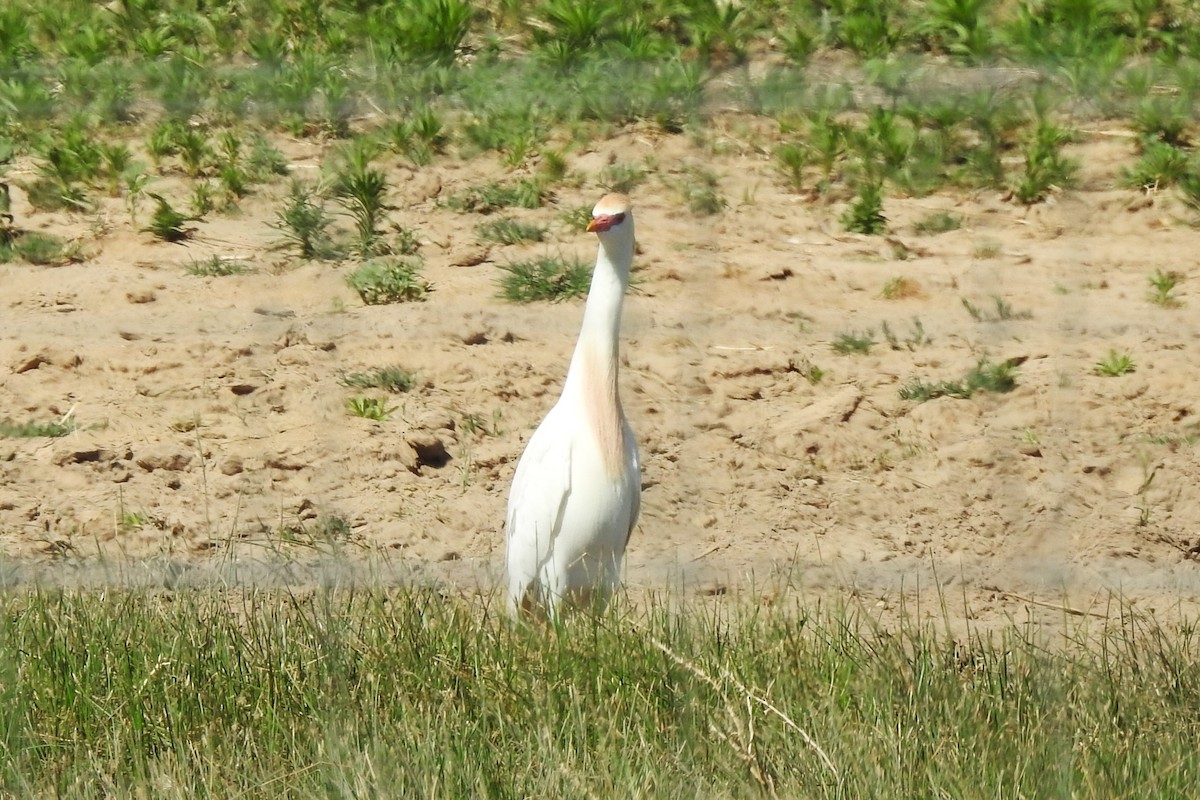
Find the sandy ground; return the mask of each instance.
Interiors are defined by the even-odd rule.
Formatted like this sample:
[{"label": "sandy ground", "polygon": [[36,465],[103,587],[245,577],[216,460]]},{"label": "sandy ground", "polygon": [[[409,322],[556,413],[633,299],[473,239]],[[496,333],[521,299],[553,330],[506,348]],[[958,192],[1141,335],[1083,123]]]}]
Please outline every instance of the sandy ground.
[{"label": "sandy ground", "polygon": [[[568,158],[579,187],[557,190],[554,205],[513,215],[553,226],[549,243],[485,247],[474,231],[483,218],[438,207],[437,198],[505,174],[491,157],[464,162],[448,157],[418,172],[387,158],[395,222],[419,231],[433,291],[426,302],[366,307],[344,281],[353,264],[300,263],[271,246],[280,238],[267,224],[282,205],[286,180],[244,200],[239,216],[211,216],[185,246],[160,243],[131,224],[121,199],[104,200],[99,215],[35,214],[15,187],[17,224],[79,239],[89,258],[65,267],[0,264],[0,419],[50,421],[70,415],[80,428],[62,439],[0,439],[0,547],[9,581],[40,574],[141,576],[234,575],[254,564],[285,564],[284,576],[329,565],[442,581],[452,590],[492,592],[503,570],[502,520],[510,478],[524,443],[557,395],[581,319],[582,301],[514,306],[498,298],[499,265],[544,252],[594,258],[595,239],[558,221],[562,209],[593,203],[604,191],[596,178],[607,163],[655,164],[657,171],[633,192],[640,241],[636,288],[625,305],[622,396],[643,453],[643,511],[627,556],[627,582],[635,591],[671,587],[700,595],[774,596],[788,585],[827,595],[853,595],[885,608],[918,586],[941,591],[968,617],[1005,619],[1027,609],[1101,609],[1112,591],[1149,608],[1187,606],[1200,597],[1200,294],[1196,263],[1200,234],[1170,194],[1111,190],[1120,168],[1135,160],[1130,139],[1102,131],[1071,148],[1084,165],[1081,184],[1029,209],[985,190],[886,201],[889,237],[847,235],[837,221],[847,198],[813,200],[783,189],[746,123],[714,127],[707,143],[647,132],[627,133]],[[1022,359],[1014,392],[914,403],[897,392],[909,379],[957,379],[982,358]],[[346,399],[364,393],[341,385],[342,374],[395,365],[416,371],[420,386],[391,400],[396,412],[382,424],[347,415]],[[729,207],[717,217],[692,216],[677,187],[691,164],[715,170]],[[185,268],[213,255],[246,259],[255,271],[229,277],[195,278]],[[331,142],[282,142],[297,175],[312,175]],[[1148,277],[1157,270],[1182,273],[1175,309],[1148,302]],[[868,355],[840,355],[830,347],[839,333],[867,330],[878,340]],[[1092,366],[1112,349],[1131,353],[1137,370],[1120,378],[1095,375]],[[942,208],[963,216],[962,229],[919,235],[913,223]],[[961,300],[990,313],[998,295],[1022,318],[976,322]],[[914,284],[910,296],[886,300],[883,285],[902,275]],[[153,188],[186,201],[181,180],[167,176]],[[918,318],[929,341],[906,346]],[[901,341],[891,349],[880,331],[885,322]]]}]

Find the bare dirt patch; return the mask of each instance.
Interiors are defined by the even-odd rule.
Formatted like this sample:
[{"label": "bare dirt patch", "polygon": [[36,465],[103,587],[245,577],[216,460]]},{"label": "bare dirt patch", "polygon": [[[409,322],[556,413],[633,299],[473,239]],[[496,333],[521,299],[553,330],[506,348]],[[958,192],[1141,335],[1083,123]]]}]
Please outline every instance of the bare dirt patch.
[{"label": "bare dirt patch", "polygon": [[[603,192],[594,178],[605,164],[653,161],[659,171],[633,192],[641,247],[624,326],[622,393],[644,456],[644,508],[628,554],[628,583],[637,590],[679,585],[701,594],[770,590],[782,582],[886,598],[923,584],[969,598],[973,613],[1002,617],[1027,599],[1067,597],[1076,605],[1111,589],[1151,604],[1185,602],[1200,589],[1200,372],[1195,260],[1200,238],[1167,196],[1106,189],[1132,157],[1127,141],[1099,135],[1071,149],[1084,165],[1082,186],[1028,208],[983,191],[887,200],[888,236],[847,235],[837,221],[847,198],[813,201],[780,188],[768,156],[727,125],[713,127],[703,147],[686,137],[634,131],[567,158],[583,184],[557,191],[553,205],[515,215],[552,228],[544,245],[483,246],[474,232],[482,217],[445,209],[437,199],[497,175],[494,160],[441,161],[419,171],[386,159],[395,220],[418,231],[433,291],[425,302],[366,307],[344,281],[353,264],[297,263],[272,247],[280,235],[268,226],[287,194],[282,182],[246,199],[237,217],[210,216],[187,245],[163,244],[132,226],[119,200],[106,201],[98,217],[32,213],[14,187],[14,212],[32,227],[83,241],[88,259],[62,267],[0,264],[0,419],[74,420],[79,429],[63,438],[0,438],[0,552],[23,569],[125,558],[204,568],[283,552],[306,564],[336,556],[490,592],[502,568],[502,521],[508,483],[523,443],[556,397],[577,332],[582,303],[512,305],[497,297],[501,264],[543,251],[593,258],[595,241],[559,221],[561,210],[593,202]],[[417,386],[387,399],[397,410],[383,423],[347,415],[344,374],[394,365],[416,372]],[[1014,391],[917,402],[900,398],[907,382],[959,379],[982,360],[1019,362]],[[690,214],[677,186],[695,163],[715,171],[728,208],[715,217]],[[1181,272],[1176,309],[1148,302],[1148,277],[1158,270]],[[222,277],[194,277],[186,267],[215,255],[244,260],[254,271]],[[1130,353],[1136,369],[1120,378],[1097,375],[1093,367],[1112,350]],[[942,209],[962,217],[957,231],[919,235],[915,224]],[[866,354],[837,354],[831,346],[842,333],[869,331],[875,342]],[[290,147],[293,171],[316,169],[323,146],[305,142]],[[885,283],[907,278],[909,288],[888,300]]]}]

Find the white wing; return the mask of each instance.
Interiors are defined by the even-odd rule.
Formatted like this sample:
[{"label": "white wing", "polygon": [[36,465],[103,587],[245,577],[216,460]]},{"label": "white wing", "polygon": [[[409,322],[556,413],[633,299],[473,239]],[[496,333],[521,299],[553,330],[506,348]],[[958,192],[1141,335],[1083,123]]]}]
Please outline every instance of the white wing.
[{"label": "white wing", "polygon": [[627,546],[639,516],[642,480],[639,450],[632,430],[626,421],[624,429],[627,451],[630,455],[632,488],[631,511],[628,531],[625,542]]},{"label": "white wing", "polygon": [[525,602],[530,591],[540,589],[536,586],[541,569],[552,555],[554,541],[560,532],[564,509],[570,492],[571,439],[566,430],[554,424],[555,415],[553,410],[535,431],[518,463],[511,487],[506,522],[507,564],[510,600],[517,609]]}]

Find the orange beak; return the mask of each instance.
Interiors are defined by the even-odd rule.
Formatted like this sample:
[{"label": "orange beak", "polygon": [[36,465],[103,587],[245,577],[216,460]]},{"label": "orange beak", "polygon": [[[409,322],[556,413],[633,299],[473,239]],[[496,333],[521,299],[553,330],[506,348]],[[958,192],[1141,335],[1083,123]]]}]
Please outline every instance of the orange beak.
[{"label": "orange beak", "polygon": [[590,221],[586,229],[589,232],[605,232],[615,225],[619,224],[624,221],[625,214],[620,213],[609,215],[597,215]]}]

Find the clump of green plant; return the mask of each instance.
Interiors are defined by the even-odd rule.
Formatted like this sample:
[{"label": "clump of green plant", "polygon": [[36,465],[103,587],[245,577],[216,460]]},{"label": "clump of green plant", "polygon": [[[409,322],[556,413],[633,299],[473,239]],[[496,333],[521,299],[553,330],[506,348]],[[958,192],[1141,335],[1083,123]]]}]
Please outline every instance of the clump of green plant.
[{"label": "clump of green plant", "polygon": [[786,186],[794,192],[799,193],[803,191],[804,185],[804,173],[811,160],[810,150],[804,145],[793,142],[788,142],[778,146],[774,152],[774,159],[776,170]]},{"label": "clump of green plant", "polygon": [[276,213],[276,220],[271,226],[284,234],[284,244],[296,247],[302,259],[336,259],[342,254],[328,232],[333,220],[326,211],[315,186],[293,180],[286,206]]},{"label": "clump of green plant", "polygon": [[364,418],[379,422],[387,420],[397,409],[396,407],[389,407],[384,399],[364,396],[348,398],[346,405],[348,412],[351,416]]},{"label": "clump of green plant", "polygon": [[679,189],[688,208],[693,214],[704,215],[714,215],[723,211],[727,204],[725,199],[720,192],[718,178],[715,173],[703,168],[693,166],[687,170],[687,174],[680,185]]},{"label": "clump of green plant", "polygon": [[215,254],[206,259],[192,262],[186,267],[187,274],[199,277],[223,277],[244,274],[251,271],[250,265],[243,259],[235,257],[224,257]]},{"label": "clump of green plant", "polygon": [[0,437],[15,438],[55,438],[67,435],[77,430],[73,420],[64,420],[41,423],[30,421],[23,423],[15,423],[10,419],[0,420]]},{"label": "clump of green plant", "polygon": [[188,239],[197,231],[194,227],[186,226],[186,223],[198,219],[198,217],[186,215],[173,207],[167,199],[157,193],[149,193],[150,197],[155,201],[156,205],[149,225],[141,230],[151,233],[157,238],[163,241],[177,243]]},{"label": "clump of green plant", "polygon": [[528,223],[506,217],[487,222],[476,227],[477,234],[481,240],[508,245],[543,241],[547,233],[547,229],[543,226],[533,223]]},{"label": "clump of green plant", "polygon": [[1122,168],[1122,183],[1131,188],[1156,189],[1173,185],[1191,171],[1191,157],[1185,150],[1163,142],[1152,141],[1146,145],[1139,160],[1132,168]]},{"label": "clump of green plant", "polygon": [[1151,290],[1148,296],[1149,301],[1164,308],[1175,308],[1182,305],[1182,301],[1177,297],[1173,293],[1182,278],[1181,274],[1175,271],[1164,271],[1160,269],[1148,278]]},{"label": "clump of green plant", "polygon": [[382,389],[392,394],[406,393],[415,387],[417,383],[417,377],[415,373],[398,366],[391,366],[360,372],[344,373],[339,380],[346,387],[358,389]]},{"label": "clump of green plant", "polygon": [[881,323],[881,330],[891,349],[896,351],[903,350],[914,351],[919,347],[930,344],[931,340],[924,329],[923,324],[919,318],[914,317],[910,324],[910,330],[902,341],[887,322]]},{"label": "clump of green plant", "polygon": [[416,165],[423,166],[431,162],[434,155],[443,151],[449,138],[441,119],[431,107],[424,106],[415,111],[410,111],[401,119],[393,123],[388,130],[391,146],[403,154]]},{"label": "clump of green plant", "polygon": [[1093,372],[1098,375],[1106,377],[1119,377],[1135,371],[1135,364],[1129,353],[1119,352],[1114,349],[1110,349],[1107,355],[1094,365]]},{"label": "clump of green plant", "polygon": [[647,176],[647,171],[642,166],[625,162],[617,162],[606,166],[601,171],[599,178],[599,183],[606,191],[628,194],[644,182]]},{"label": "clump of green plant", "polygon": [[881,298],[891,300],[917,297],[921,295],[921,288],[918,282],[905,276],[896,276],[886,281],[881,291]]},{"label": "clump of green plant", "polygon": [[925,235],[938,234],[959,229],[962,224],[961,216],[945,211],[937,211],[923,218],[914,224],[914,232]]},{"label": "clump of green plant", "polygon": [[494,182],[470,188],[447,199],[444,204],[453,210],[472,213],[487,214],[508,207],[539,208],[551,198],[551,192],[540,181],[529,179],[522,179],[513,184]]},{"label": "clump of green plant", "polygon": [[841,217],[842,225],[847,231],[869,235],[876,235],[886,231],[887,219],[882,210],[882,180],[872,178],[863,180],[858,185],[856,196]]},{"label": "clump of green plant", "polygon": [[1008,393],[1016,387],[1017,363],[1011,360],[998,363],[993,363],[985,359],[980,361],[964,377],[958,380],[931,383],[920,379],[912,379],[899,390],[900,399],[922,402],[944,396],[965,399],[978,392]]},{"label": "clump of green plant", "polygon": [[585,295],[590,287],[591,275],[591,266],[577,259],[567,259],[561,256],[543,256],[535,259],[516,262],[500,268],[505,272],[500,281],[501,297],[513,302],[556,301]]},{"label": "clump of green plant", "polygon": [[1190,170],[1178,178],[1178,186],[1180,193],[1180,197],[1185,206],[1195,214],[1200,215],[1200,169]]},{"label": "clump of green plant", "polygon": [[961,298],[962,306],[976,322],[995,322],[1032,319],[1033,315],[1031,311],[1027,310],[1018,311],[1013,309],[1012,305],[1004,298],[998,295],[993,295],[992,299],[994,306],[994,310],[989,312],[981,309],[966,298]]},{"label": "clump of green plant", "polygon": [[54,234],[38,231],[20,231],[13,228],[0,231],[0,263],[14,260],[21,260],[37,266],[59,266],[80,261],[83,257],[79,244],[71,243]]},{"label": "clump of green plant", "polygon": [[1021,203],[1029,205],[1039,202],[1054,188],[1065,188],[1073,184],[1079,163],[1065,157],[1062,152],[1062,147],[1070,138],[1070,133],[1044,118],[1039,118],[1032,135],[1025,145],[1024,154],[1024,169],[1013,189],[1013,195]]},{"label": "clump of green plant", "polygon": [[417,301],[422,301],[432,289],[432,285],[421,276],[422,262],[418,259],[394,257],[383,257],[366,261],[347,276],[346,281],[359,295],[363,302],[370,305]]},{"label": "clump of green plant", "polygon": [[346,155],[346,165],[336,176],[334,182],[334,192],[354,222],[357,238],[355,249],[360,257],[365,258],[383,254],[382,241],[380,228],[385,213],[393,207],[386,200],[388,187],[386,175],[382,171],[369,166],[377,148],[371,140],[360,140],[349,148]]},{"label": "clump of green plant", "polygon": [[838,354],[868,354],[872,346],[876,343],[873,330],[869,329],[862,331],[842,332],[837,335],[831,344],[832,349]]}]

